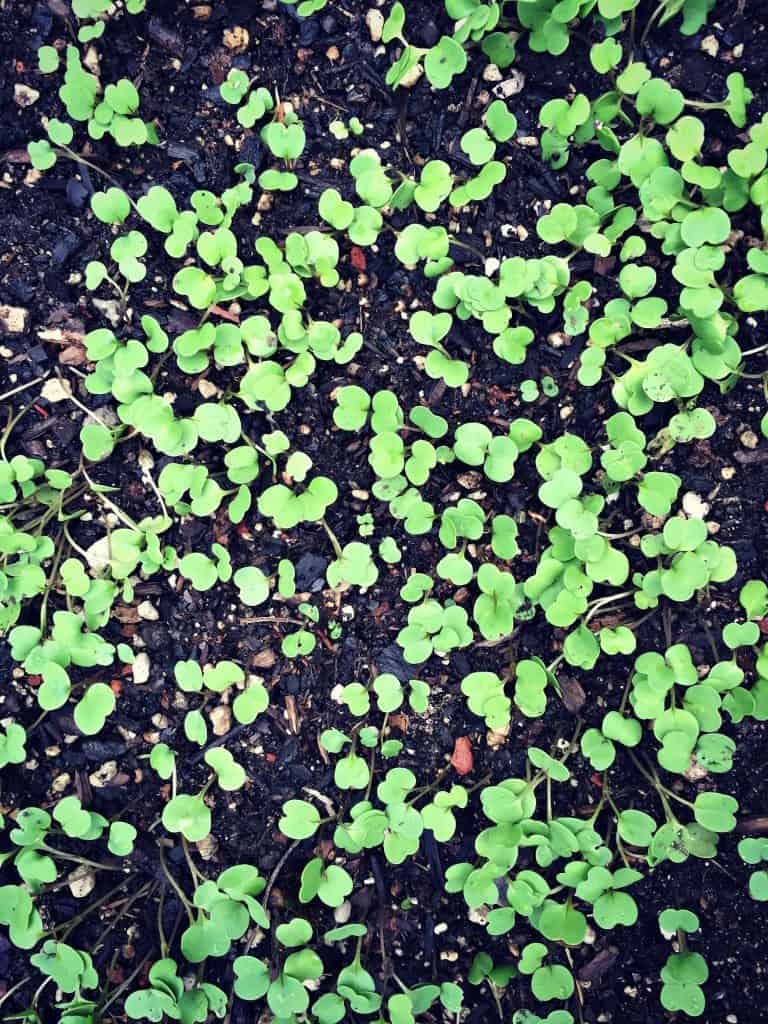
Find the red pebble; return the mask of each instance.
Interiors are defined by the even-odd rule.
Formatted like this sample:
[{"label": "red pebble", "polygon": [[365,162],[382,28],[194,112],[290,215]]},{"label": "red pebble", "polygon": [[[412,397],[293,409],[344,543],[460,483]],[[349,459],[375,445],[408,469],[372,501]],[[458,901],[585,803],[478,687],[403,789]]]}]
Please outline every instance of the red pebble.
[{"label": "red pebble", "polygon": [[455,741],[454,751],[451,757],[451,764],[454,768],[459,776],[463,776],[472,772],[474,764],[471,744],[468,737],[457,737]]}]

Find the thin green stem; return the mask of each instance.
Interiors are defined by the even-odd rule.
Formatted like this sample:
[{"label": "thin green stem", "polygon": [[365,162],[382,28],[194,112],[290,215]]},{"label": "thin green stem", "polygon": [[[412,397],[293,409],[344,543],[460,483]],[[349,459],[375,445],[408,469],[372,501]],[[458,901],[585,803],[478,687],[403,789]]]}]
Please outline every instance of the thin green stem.
[{"label": "thin green stem", "polygon": [[162,841],[158,843],[159,859],[161,869],[171,887],[173,888],[186,912],[190,925],[194,925],[194,917],[192,905],[182,888],[177,882],[170,871],[166,860]]}]

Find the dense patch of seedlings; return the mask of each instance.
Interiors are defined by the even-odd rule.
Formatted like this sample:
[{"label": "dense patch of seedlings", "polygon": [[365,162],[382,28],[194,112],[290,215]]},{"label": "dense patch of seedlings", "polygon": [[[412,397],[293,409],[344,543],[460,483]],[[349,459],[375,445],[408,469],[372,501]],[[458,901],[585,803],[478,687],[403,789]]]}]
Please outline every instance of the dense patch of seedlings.
[{"label": "dense patch of seedlings", "polygon": [[[247,243],[243,225],[259,190],[274,200],[301,187],[301,163],[314,141],[298,108],[236,66],[218,89],[242,131],[257,134],[271,166],[237,163],[222,194],[106,180],[89,205],[111,235],[101,257],[84,265],[85,294],[116,303],[117,317],[84,335],[88,371],[81,381],[60,380],[61,395],[80,419],[80,462],[68,472],[14,451],[15,412],[0,437],[0,622],[36,716],[28,728],[8,717],[0,728],[0,767],[25,765],[32,733],[46,715],[65,709],[79,735],[95,738],[118,711],[120,688],[107,682],[136,665],[137,653],[109,624],[147,582],[203,593],[218,592],[279,631],[282,656],[299,661],[343,635],[342,599],[397,579],[396,640],[405,670],[338,680],[336,724],[316,737],[335,789],[326,794],[307,786],[282,803],[274,826],[286,848],[269,880],[246,862],[215,872],[198,856],[214,831],[217,809],[251,786],[240,736],[270,711],[270,687],[236,660],[176,659],[169,684],[195,757],[186,760],[165,739],[146,752],[146,771],[163,786],[164,806],[140,853],[130,804],[110,821],[69,790],[49,807],[8,807],[1,858],[14,880],[0,889],[0,920],[35,972],[18,984],[29,1006],[11,1020],[42,1021],[41,992],[51,980],[60,1024],[95,1024],[121,1015],[140,1021],[229,1019],[234,999],[287,1023],[462,1021],[479,988],[513,1024],[569,1024],[583,1017],[585,994],[571,955],[592,932],[633,928],[643,911],[636,889],[651,872],[695,858],[714,860],[737,826],[738,800],[727,792],[739,722],[768,720],[768,654],[761,643],[768,588],[760,579],[740,587],[741,616],[721,625],[706,665],[670,627],[677,608],[716,595],[737,573],[737,556],[702,513],[687,506],[669,453],[713,436],[718,424],[703,394],[728,394],[763,348],[741,348],[744,320],[768,312],[768,119],[749,120],[750,89],[735,70],[720,102],[696,102],[645,66],[628,40],[682,16],[682,33],[698,31],[712,6],[709,0],[662,1],[642,20],[636,0],[444,1],[450,29],[428,48],[412,44],[404,4],[391,3],[380,33],[393,58],[386,84],[408,89],[423,72],[432,90],[445,90],[479,53],[500,69],[512,66],[522,30],[533,51],[560,55],[585,23],[602,36],[588,56],[606,91],[552,98],[537,110],[541,156],[555,170],[579,154],[586,187],[547,207],[533,226],[540,255],[465,262],[454,215],[489,200],[505,180],[519,125],[512,101],[496,98],[458,138],[454,162],[431,158],[407,169],[366,143],[358,117],[332,120],[329,131],[354,154],[337,185],[317,191],[315,222]],[[488,939],[467,971],[406,986],[392,966],[374,973],[377,924],[348,898],[385,865],[417,864],[425,850],[444,860],[444,888]],[[458,652],[465,667],[456,689],[492,750],[512,741],[512,729],[567,701],[572,672],[587,681],[598,665],[624,679],[620,697],[588,691],[604,710],[545,748],[528,744],[518,775],[465,778],[473,768],[457,761],[428,778],[399,763],[406,743],[393,724],[406,714],[429,718],[444,696],[442,668]],[[404,314],[424,384],[453,399],[405,406],[394,390],[364,386],[354,369],[367,339],[326,312],[349,254],[390,243],[395,264],[427,286],[428,304],[414,302]],[[40,72],[61,75],[61,112],[28,147],[34,169],[45,172],[65,158],[98,170],[82,143],[109,138],[125,150],[161,142],[132,81],[99,82],[74,44],[40,49]],[[454,413],[470,395],[476,359],[462,338],[516,368],[543,342],[532,326],[542,314],[582,345],[573,373],[585,393],[606,383],[615,407],[587,439],[541,411],[560,394],[551,374],[522,379],[517,390],[528,414],[504,421]],[[116,887],[157,905],[157,935],[142,968],[118,984],[67,939]],[[291,411],[318,400],[314,384],[324,365],[336,371],[328,399],[339,436],[358,445],[371,482],[364,513],[338,524],[332,512],[350,481],[342,465],[334,480],[302,448]],[[657,922],[672,951],[657,967],[661,1007],[693,1017],[704,1014],[709,966],[695,949],[700,920],[691,910],[668,908]],[[137,521],[126,511],[120,490],[99,483],[99,465],[129,443],[140,444],[143,478],[155,512]],[[161,250],[175,263],[170,300],[189,317],[185,330],[134,309],[133,296]],[[334,619],[314,593],[298,593],[291,545],[306,530],[328,554],[323,583],[338,605]],[[73,864],[100,893],[70,924],[47,919],[45,894],[72,879]],[[754,901],[768,900],[768,840],[751,836],[737,844]],[[599,774],[600,797],[580,814],[557,813],[575,766]],[[116,8],[97,0],[72,0],[81,47],[101,38]],[[191,382],[217,375],[201,401],[177,402],[158,382],[167,361]],[[233,560],[221,524],[272,536],[252,565]],[[741,130],[741,143],[712,159],[707,124],[715,111]],[[522,473],[536,483],[527,508],[511,515],[505,500]],[[219,700],[230,707],[238,729],[212,738],[209,709]],[[411,539],[430,537],[440,549],[433,564],[415,563]],[[641,624],[656,616],[667,644],[641,647]],[[581,270],[583,253],[614,267],[600,284]],[[273,890],[288,857],[299,866],[297,886]],[[493,669],[474,667],[487,647],[499,652]],[[300,19],[323,9],[326,0],[302,0]],[[167,931],[166,900],[178,905],[178,923]],[[84,548],[78,530],[86,523],[99,538]],[[554,637],[555,657],[535,646],[542,635]],[[140,13],[142,0],[125,0],[125,12]]]}]

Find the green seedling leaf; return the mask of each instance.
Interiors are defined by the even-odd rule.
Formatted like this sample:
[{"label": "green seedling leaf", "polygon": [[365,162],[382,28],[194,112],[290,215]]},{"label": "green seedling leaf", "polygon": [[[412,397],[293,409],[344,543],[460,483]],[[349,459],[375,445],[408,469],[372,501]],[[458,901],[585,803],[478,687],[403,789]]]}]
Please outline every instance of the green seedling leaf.
[{"label": "green seedling leaf", "polygon": [[211,812],[201,798],[189,795],[181,794],[169,801],[162,814],[162,823],[169,832],[180,833],[190,842],[198,842],[204,839],[210,834],[211,826]]},{"label": "green seedling leaf", "polygon": [[106,683],[92,683],[85,691],[82,697],[74,707],[74,720],[79,730],[86,735],[96,735],[101,731],[108,716],[114,711],[116,704],[115,696],[112,690]]},{"label": "green seedling leaf", "polygon": [[133,849],[134,842],[138,833],[134,826],[126,822],[112,822],[109,829],[108,848],[113,855],[121,857],[126,857],[130,855]]},{"label": "green seedling leaf", "polygon": [[290,839],[305,839],[314,835],[321,822],[320,815],[314,806],[303,800],[289,800],[283,806],[279,826],[281,832]]}]

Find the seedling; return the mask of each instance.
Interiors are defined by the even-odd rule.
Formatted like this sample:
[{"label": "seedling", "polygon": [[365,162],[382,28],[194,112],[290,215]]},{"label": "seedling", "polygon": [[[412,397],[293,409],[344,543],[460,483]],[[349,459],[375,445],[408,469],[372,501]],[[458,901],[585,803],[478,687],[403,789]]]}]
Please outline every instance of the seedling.
[{"label": "seedling", "polygon": [[23,763],[26,758],[25,744],[26,740],[26,731],[21,725],[12,722],[0,731],[0,767],[4,767]]},{"label": "seedling", "polygon": [[214,1012],[219,1018],[226,1009],[226,996],[223,990],[212,984],[205,982],[187,989],[182,978],[178,977],[178,966],[174,960],[167,958],[155,962],[149,970],[148,980],[150,987],[131,992],[125,1002],[126,1013],[131,1019],[156,1021],[166,1015],[173,1019],[183,1019],[184,1015],[198,1014],[201,1007],[204,1013]]},{"label": "seedling", "polygon": [[167,804],[162,816],[163,825],[169,832],[180,833],[190,842],[197,842],[203,840],[210,834],[211,826],[211,812],[201,797],[182,794],[175,797]]},{"label": "seedling", "polygon": [[[765,838],[743,838],[738,845],[738,853],[744,863],[753,866],[768,862],[768,843]],[[768,901],[768,870],[760,868],[749,875],[749,893],[753,900],[763,902]]]},{"label": "seedling", "polygon": [[432,349],[425,362],[425,369],[429,376],[444,380],[449,387],[459,387],[467,381],[469,369],[466,363],[460,360],[452,359],[442,342],[450,330],[453,319],[449,313],[432,314],[421,309],[412,315],[409,326],[412,335],[416,341]]},{"label": "seedling", "polygon": [[707,963],[700,954],[688,952],[686,934],[695,931],[698,927],[698,920],[695,914],[685,911],[677,911],[668,908],[659,916],[659,923],[663,932],[676,931],[681,952],[670,954],[661,972],[662,987],[660,996],[662,1005],[669,1011],[681,1011],[690,1017],[700,1017],[705,1008],[705,997],[702,987],[709,975]]}]

